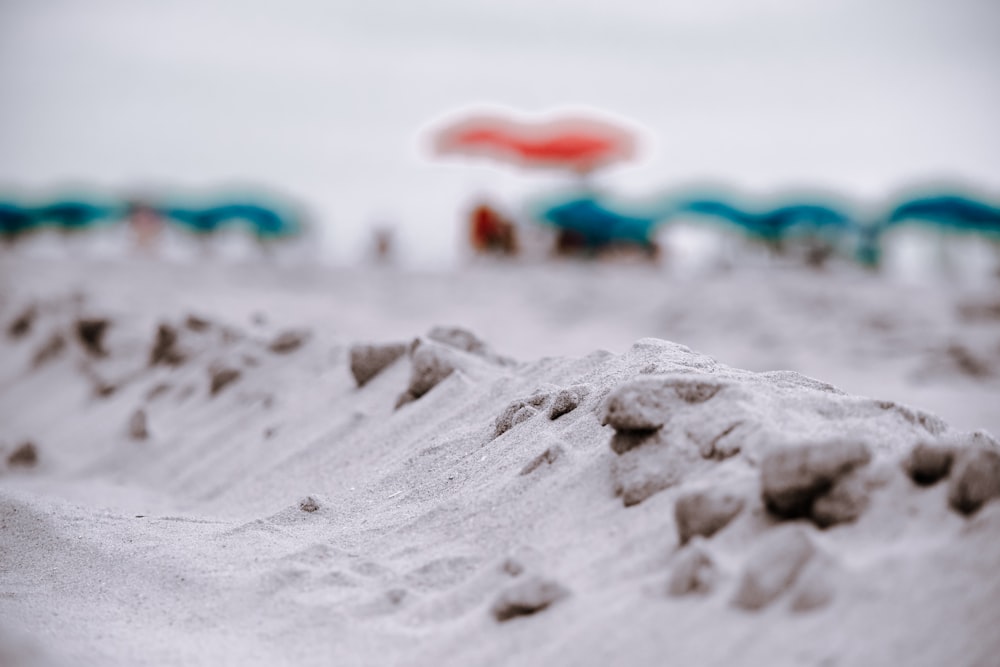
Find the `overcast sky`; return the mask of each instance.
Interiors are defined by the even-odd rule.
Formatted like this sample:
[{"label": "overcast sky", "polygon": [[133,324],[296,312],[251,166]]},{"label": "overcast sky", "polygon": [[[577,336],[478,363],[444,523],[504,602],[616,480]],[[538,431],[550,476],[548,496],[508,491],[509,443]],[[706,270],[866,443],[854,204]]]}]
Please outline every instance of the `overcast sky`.
[{"label": "overcast sky", "polygon": [[325,243],[338,260],[357,256],[372,221],[394,222],[415,258],[431,261],[453,257],[461,212],[475,193],[486,193],[509,205],[553,182],[553,177],[471,162],[432,162],[423,156],[420,130],[457,107],[492,105],[532,113],[591,106],[640,126],[646,147],[638,161],[604,175],[610,187],[639,194],[686,181],[712,179],[762,194],[800,185],[836,188],[858,197],[880,199],[910,182],[944,178],[1000,190],[1000,3],[993,0],[722,0],[679,2],[461,1],[373,2],[181,0],[177,2],[0,0],[0,189],[41,188],[81,182],[108,189],[140,186],[207,187],[229,183],[256,183],[286,191],[303,200],[323,222]]}]

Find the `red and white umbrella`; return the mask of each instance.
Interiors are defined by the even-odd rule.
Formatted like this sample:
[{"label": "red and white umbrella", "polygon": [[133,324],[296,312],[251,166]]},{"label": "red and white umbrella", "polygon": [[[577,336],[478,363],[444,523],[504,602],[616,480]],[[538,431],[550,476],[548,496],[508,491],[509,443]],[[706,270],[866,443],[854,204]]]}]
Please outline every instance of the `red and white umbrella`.
[{"label": "red and white umbrella", "polygon": [[580,115],[551,120],[531,122],[497,115],[478,114],[464,118],[439,130],[434,137],[434,147],[437,154],[481,156],[522,166],[559,168],[586,174],[613,163],[630,159],[635,156],[636,139],[629,130],[605,121]]}]

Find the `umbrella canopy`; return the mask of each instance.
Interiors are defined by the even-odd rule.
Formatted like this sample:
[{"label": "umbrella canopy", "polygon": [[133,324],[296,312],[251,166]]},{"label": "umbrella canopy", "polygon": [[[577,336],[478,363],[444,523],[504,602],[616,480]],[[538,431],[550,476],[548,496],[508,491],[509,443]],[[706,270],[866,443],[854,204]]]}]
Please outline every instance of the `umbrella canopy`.
[{"label": "umbrella canopy", "polygon": [[48,224],[64,231],[78,231],[90,228],[99,222],[112,221],[119,218],[123,211],[122,207],[117,205],[72,199],[68,199],[54,202],[34,208],[33,213],[37,224],[43,225]]},{"label": "umbrella canopy", "polygon": [[558,168],[587,173],[612,163],[632,158],[635,153],[635,139],[630,131],[607,122],[582,116],[568,117],[555,120],[530,122],[496,115],[475,115],[448,125],[436,133],[434,143],[435,151],[440,155],[461,155],[480,156],[521,166]]},{"label": "umbrella canopy", "polygon": [[12,239],[31,230],[36,226],[33,214],[30,210],[23,207],[17,204],[5,202],[0,202],[0,238],[8,239]]},{"label": "umbrella canopy", "polygon": [[642,215],[616,210],[607,203],[599,200],[593,196],[581,195],[568,200],[544,207],[537,215],[539,219],[552,225],[558,229],[573,233],[585,248],[597,248],[616,243],[630,243],[646,246],[653,244],[656,229],[665,216],[656,214]]},{"label": "umbrella canopy", "polygon": [[283,215],[272,209],[261,205],[249,203],[229,203],[201,208],[193,208],[174,206],[158,208],[159,213],[177,222],[191,231],[201,234],[211,234],[230,223],[241,221],[246,222],[254,234],[261,238],[277,238],[294,236],[301,231],[299,221],[291,215]]},{"label": "umbrella canopy", "polygon": [[720,199],[694,199],[682,202],[677,207],[678,212],[689,212],[721,218],[741,228],[750,235],[772,243],[780,242],[785,237],[796,234],[811,235],[821,235],[824,231],[835,234],[840,233],[850,228],[852,219],[845,213],[827,205],[810,203],[789,204],[765,211],[747,211]]},{"label": "umbrella canopy", "polygon": [[918,198],[901,203],[892,210],[887,219],[887,224],[896,224],[909,220],[920,220],[959,230],[974,231],[994,235],[1000,234],[1000,208],[984,202],[958,195],[939,195]]}]

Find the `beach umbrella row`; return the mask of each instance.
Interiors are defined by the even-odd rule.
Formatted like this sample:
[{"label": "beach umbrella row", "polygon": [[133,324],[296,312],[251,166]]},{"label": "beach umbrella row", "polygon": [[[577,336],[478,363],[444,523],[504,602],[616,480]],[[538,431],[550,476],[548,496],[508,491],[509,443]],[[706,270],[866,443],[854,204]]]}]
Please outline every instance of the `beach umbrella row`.
[{"label": "beach umbrella row", "polygon": [[140,209],[160,220],[199,235],[208,235],[236,225],[245,225],[258,239],[267,240],[294,237],[303,231],[302,221],[292,213],[274,206],[267,206],[253,202],[239,201],[205,205],[183,205],[161,202],[104,202],[96,199],[91,201],[66,198],[35,205],[29,205],[11,201],[0,201],[0,237],[10,240],[28,233],[48,228],[66,232],[83,231],[104,225],[123,222]]},{"label": "beach umbrella row", "polygon": [[[952,232],[975,232],[995,240],[1000,238],[1000,208],[995,204],[957,193],[940,193],[907,199],[878,214],[861,213],[844,204],[798,198],[770,207],[754,206],[738,197],[717,193],[676,193],[645,206],[626,206],[598,194],[589,180],[582,191],[558,198],[547,197],[545,203],[533,205],[533,218],[558,230],[560,240],[571,239],[576,247],[591,253],[609,245],[630,244],[655,248],[655,235],[661,225],[683,216],[706,219],[738,229],[748,237],[779,251],[788,240],[801,240],[833,246],[851,245],[854,257],[864,264],[877,264],[881,256],[881,237],[893,227],[904,224],[922,224]],[[622,124],[578,113],[540,119],[493,112],[469,113],[438,128],[433,135],[434,150],[438,156],[474,156],[523,167],[557,168],[587,177],[600,168],[636,157],[636,136]]]},{"label": "beach umbrella row", "polygon": [[581,246],[592,249],[622,243],[651,247],[661,226],[677,219],[702,219],[738,230],[746,236],[779,251],[789,241],[808,241],[833,247],[848,246],[855,259],[864,264],[877,264],[881,256],[881,238],[891,229],[904,225],[919,224],[954,233],[975,233],[1000,242],[1000,206],[965,195],[951,194],[924,195],[904,200],[888,207],[881,213],[861,213],[844,204],[821,201],[790,201],[771,207],[750,204],[733,195],[697,193],[674,193],[644,205],[630,205],[589,192],[546,198],[529,207],[535,220],[581,239]]},{"label": "beach umbrella row", "polygon": [[79,231],[121,218],[125,208],[111,204],[68,199],[51,202],[36,206],[31,206],[8,201],[0,201],[0,235],[10,238],[45,227],[49,227],[66,231]]},{"label": "beach umbrella row", "polygon": [[1000,239],[1000,205],[983,202],[967,196],[951,194],[939,194],[920,197],[901,203],[893,209],[886,219],[884,225],[888,226],[913,221],[932,224],[957,231],[968,231],[980,233],[995,239]]}]

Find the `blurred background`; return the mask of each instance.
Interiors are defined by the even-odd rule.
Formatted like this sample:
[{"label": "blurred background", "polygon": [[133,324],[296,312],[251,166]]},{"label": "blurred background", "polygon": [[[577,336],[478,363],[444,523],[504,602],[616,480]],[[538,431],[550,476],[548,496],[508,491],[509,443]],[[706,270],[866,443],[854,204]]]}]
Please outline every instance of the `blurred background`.
[{"label": "blurred background", "polygon": [[1000,4],[992,0],[755,0],[570,2],[428,0],[418,3],[225,0],[136,1],[3,0],[0,9],[0,190],[40,196],[60,188],[83,187],[121,194],[163,189],[200,193],[232,188],[274,191],[303,205],[314,225],[319,256],[330,263],[358,262],[378,225],[394,229],[401,263],[424,267],[449,266],[461,255],[468,207],[477,196],[508,202],[567,183],[568,175],[523,171],[481,160],[436,160],[428,150],[427,129],[467,108],[538,113],[595,109],[636,129],[641,141],[636,160],[605,170],[601,181],[626,196],[708,179],[761,195],[791,187],[819,187],[881,203],[902,187],[945,180],[992,192],[1000,190],[1000,38]]}]

